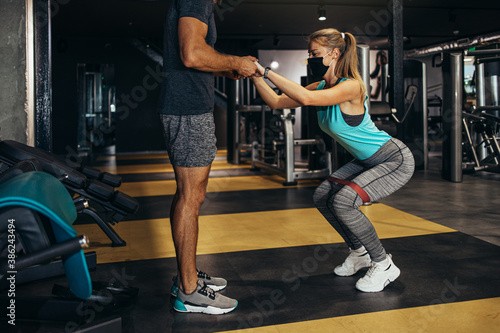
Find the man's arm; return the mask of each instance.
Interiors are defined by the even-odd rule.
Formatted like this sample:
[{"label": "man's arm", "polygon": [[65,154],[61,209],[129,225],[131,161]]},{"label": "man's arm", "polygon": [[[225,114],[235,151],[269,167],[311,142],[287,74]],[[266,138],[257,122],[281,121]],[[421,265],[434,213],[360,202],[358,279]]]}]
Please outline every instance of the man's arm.
[{"label": "man's arm", "polygon": [[222,54],[216,51],[204,41],[208,30],[208,25],[197,19],[192,17],[181,17],[178,24],[178,28],[180,52],[181,59],[186,67],[208,72],[230,72],[236,70],[242,76],[249,76],[254,75],[257,69],[254,63],[257,59],[251,56],[241,57]]},{"label": "man's arm", "polygon": [[243,76],[239,75],[237,71],[235,70],[232,71],[216,72],[213,73],[215,77],[225,77],[230,78],[236,80],[243,78]]}]

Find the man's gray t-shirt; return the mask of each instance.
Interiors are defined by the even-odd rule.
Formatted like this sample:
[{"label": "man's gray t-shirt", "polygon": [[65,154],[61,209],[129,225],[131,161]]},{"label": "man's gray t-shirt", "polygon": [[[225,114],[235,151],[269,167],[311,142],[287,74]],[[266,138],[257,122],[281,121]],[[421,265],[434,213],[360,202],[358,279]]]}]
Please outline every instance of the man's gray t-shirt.
[{"label": "man's gray t-shirt", "polygon": [[178,32],[178,22],[180,17],[192,17],[197,19],[209,26],[205,40],[207,44],[213,47],[216,41],[216,30],[214,18],[214,4],[212,0],[172,0],[167,16],[164,35],[164,72],[165,74],[160,99],[159,112],[163,114],[178,115],[194,115],[212,112],[214,107],[214,75],[210,72],[204,72],[185,67],[181,60],[180,55]]}]

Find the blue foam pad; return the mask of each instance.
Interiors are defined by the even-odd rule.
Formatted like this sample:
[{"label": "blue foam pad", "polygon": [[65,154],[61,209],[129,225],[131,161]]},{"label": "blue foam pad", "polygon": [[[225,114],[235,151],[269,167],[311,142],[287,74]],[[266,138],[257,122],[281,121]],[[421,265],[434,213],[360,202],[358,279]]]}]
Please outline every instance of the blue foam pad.
[{"label": "blue foam pad", "polygon": [[[0,207],[15,206],[21,206],[30,208],[48,217],[52,226],[57,243],[76,237],[76,230],[71,226],[76,219],[77,215],[74,203],[70,195],[64,186],[55,178],[48,173],[35,171],[21,174],[5,182],[0,184]],[[91,296],[92,290],[90,277],[84,254],[82,250],[71,255],[63,256],[63,260],[65,271],[70,289],[76,296],[83,299],[87,299]]]}]

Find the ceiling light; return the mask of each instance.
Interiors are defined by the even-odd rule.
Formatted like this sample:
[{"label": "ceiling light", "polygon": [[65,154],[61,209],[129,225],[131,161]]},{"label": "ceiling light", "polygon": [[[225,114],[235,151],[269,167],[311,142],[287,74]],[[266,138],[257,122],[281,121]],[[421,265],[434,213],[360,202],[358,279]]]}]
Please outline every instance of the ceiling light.
[{"label": "ceiling light", "polygon": [[319,6],[318,9],[318,20],[322,21],[326,20],[326,11],[324,7],[325,6]]},{"label": "ceiling light", "polygon": [[272,61],[270,65],[271,69],[275,70],[276,69],[279,67],[279,63],[276,61]]}]

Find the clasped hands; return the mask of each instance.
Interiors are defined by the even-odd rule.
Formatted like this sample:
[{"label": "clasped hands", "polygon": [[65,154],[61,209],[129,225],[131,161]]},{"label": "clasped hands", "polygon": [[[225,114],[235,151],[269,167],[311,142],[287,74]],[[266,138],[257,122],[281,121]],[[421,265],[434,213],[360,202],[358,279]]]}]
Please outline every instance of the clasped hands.
[{"label": "clasped hands", "polygon": [[265,72],[265,68],[257,61],[255,61],[254,64],[256,65],[257,69],[256,73],[252,76],[260,77],[264,76]]},{"label": "clasped hands", "polygon": [[264,75],[265,69],[263,66],[258,63],[258,59],[254,57],[250,56],[241,57],[241,63],[237,71],[233,71],[227,75],[225,75],[233,79],[237,79],[251,77],[260,77]]}]

